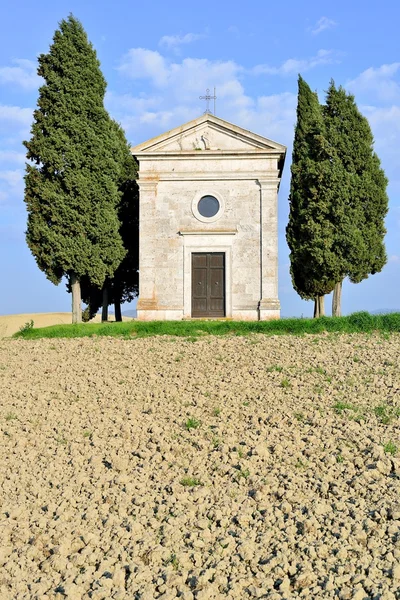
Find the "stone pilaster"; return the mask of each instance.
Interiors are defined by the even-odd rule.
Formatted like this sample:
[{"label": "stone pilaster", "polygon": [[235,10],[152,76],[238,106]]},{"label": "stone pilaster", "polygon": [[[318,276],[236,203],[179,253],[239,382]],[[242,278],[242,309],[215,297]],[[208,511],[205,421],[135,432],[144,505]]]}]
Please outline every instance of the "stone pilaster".
[{"label": "stone pilaster", "polygon": [[261,267],[259,315],[259,320],[266,320],[280,317],[280,303],[278,297],[278,194],[279,180],[277,171],[276,176],[270,179],[257,180],[260,186],[260,208],[261,214],[260,219],[261,223],[260,234],[261,253],[260,258]]},{"label": "stone pilaster", "polygon": [[156,262],[157,254],[155,246],[157,239],[154,223],[156,212],[157,186],[157,181],[147,181],[138,179],[140,193],[139,216],[139,295],[137,305],[137,318],[146,320],[146,313],[157,308],[156,273]]}]

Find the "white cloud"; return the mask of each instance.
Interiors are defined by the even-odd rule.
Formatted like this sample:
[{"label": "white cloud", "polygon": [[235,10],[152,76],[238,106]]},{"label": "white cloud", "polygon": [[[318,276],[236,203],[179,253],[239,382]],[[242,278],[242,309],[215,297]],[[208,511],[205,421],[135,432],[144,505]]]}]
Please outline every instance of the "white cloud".
[{"label": "white cloud", "polygon": [[236,101],[232,100],[229,106],[224,106],[223,118],[285,145],[290,146],[292,142],[296,113],[297,95],[289,92],[265,96],[260,96],[253,98],[244,96]]},{"label": "white cloud", "polygon": [[31,60],[23,59],[16,59],[12,62],[17,66],[9,67],[0,67],[0,83],[17,85],[25,90],[29,90],[38,89],[43,82],[43,79],[37,75],[37,64]]},{"label": "white cloud", "polygon": [[275,67],[265,64],[257,65],[251,69],[251,73],[258,75],[262,74],[277,75],[282,75],[284,76],[297,74],[300,72],[304,73],[316,67],[328,64],[334,64],[340,62],[340,53],[330,50],[320,49],[315,56],[309,58],[303,59],[292,58],[287,60],[277,67]]},{"label": "white cloud", "polygon": [[22,152],[18,152],[14,150],[0,150],[0,164],[9,163],[20,164],[24,164],[26,160],[26,155]]},{"label": "white cloud", "polygon": [[15,170],[8,170],[0,171],[0,179],[6,182],[9,186],[14,188],[20,186],[23,182],[23,171],[19,169]]},{"label": "white cloud", "polygon": [[388,216],[388,223],[395,224],[400,228],[400,209],[392,206],[393,201],[399,198],[400,190],[399,158],[400,136],[400,105],[393,105],[388,107],[382,106],[365,106],[361,105],[359,110],[367,117],[374,135],[374,148],[381,161],[382,166],[389,181],[389,184],[387,189],[390,203],[390,208]]},{"label": "white cloud", "polygon": [[119,96],[113,93],[107,93],[106,105],[115,118],[121,122],[133,144],[197,117],[203,113],[206,107],[205,103],[198,98],[204,94],[207,87],[213,90],[214,82],[217,86],[217,114],[228,120],[285,144],[291,143],[295,118],[296,95],[289,92],[271,96],[253,97],[246,94],[242,81],[248,71],[233,61],[214,61],[206,59],[185,58],[181,61],[169,60],[158,52],[142,49],[132,49],[124,58],[119,69],[121,73],[132,79],[146,79],[150,85],[150,90],[146,95],[142,94],[135,96],[127,94]]},{"label": "white cloud", "polygon": [[323,16],[317,21],[316,25],[312,28],[311,27],[311,31],[313,35],[317,35],[326,30],[334,27],[338,24],[333,20],[327,17]]},{"label": "white cloud", "polygon": [[[4,105],[0,105],[0,144],[2,148],[15,149],[17,145],[19,150],[22,148],[22,140],[29,138],[30,126],[33,120],[33,110],[29,108],[24,108],[16,106]],[[0,162],[0,168],[2,166]]]},{"label": "white cloud", "polygon": [[369,106],[365,107],[361,106],[361,109],[367,117],[375,134],[375,137],[379,138],[383,145],[388,145],[392,142],[399,139],[400,133],[400,106],[393,105],[389,107],[379,107]]},{"label": "white cloud", "polygon": [[155,87],[164,88],[174,85],[182,85],[182,89],[178,92],[185,94],[185,92],[196,93],[200,90],[204,90],[215,82],[218,82],[220,94],[224,92],[228,80],[235,78],[244,69],[232,61],[211,61],[207,59],[200,59],[186,58],[179,63],[169,61],[158,52],[141,48],[131,49],[124,57],[118,71],[132,79],[148,79]]},{"label": "white cloud", "polygon": [[15,170],[0,170],[0,202],[2,205],[11,204],[15,206],[22,199],[24,190],[23,169],[17,169]]},{"label": "white cloud", "polygon": [[169,69],[165,59],[159,52],[141,48],[133,48],[125,55],[118,69],[121,74],[133,79],[151,79],[154,84],[161,87],[167,84],[169,75]]},{"label": "white cloud", "polygon": [[[155,87],[162,90],[165,98],[164,90],[171,89],[173,85],[178,88],[181,101],[190,102],[191,99],[198,97],[199,92],[208,88],[212,89],[215,81],[218,87],[217,94],[220,100],[230,96],[236,96],[236,104],[249,102],[244,96],[243,87],[241,80],[242,76],[249,74],[257,75],[264,74],[270,74],[287,76],[307,71],[318,66],[339,62],[338,53],[332,50],[320,49],[315,56],[305,59],[289,59],[278,67],[272,67],[268,65],[259,65],[247,70],[233,61],[215,61],[198,58],[186,58],[179,62],[169,60],[159,52],[142,48],[133,48],[124,56],[118,69],[120,73],[134,80],[144,79],[149,81]],[[135,99],[135,103],[142,101],[144,99]]]},{"label": "white cloud", "polygon": [[31,123],[33,118],[33,113],[32,109],[28,108],[23,108],[16,106],[0,105],[0,121],[13,122],[25,126]]},{"label": "white cloud", "polygon": [[370,67],[345,85],[355,96],[356,101],[364,115],[368,118],[375,138],[375,148],[390,181],[390,191],[397,193],[400,188],[400,177],[398,169],[398,150],[400,146],[400,62]]},{"label": "white cloud", "polygon": [[162,37],[159,42],[159,46],[164,46],[170,48],[174,48],[178,46],[188,44],[204,38],[205,36],[204,34],[188,33],[184,35],[167,35]]},{"label": "white cloud", "polygon": [[400,256],[398,255],[392,255],[388,257],[388,262],[396,263],[400,263]]},{"label": "white cloud", "polygon": [[[214,82],[218,82],[219,97],[223,97],[231,92],[233,84],[236,92],[242,93],[242,87],[237,78],[239,73],[245,70],[233,61],[211,61],[207,59],[199,59],[187,58],[179,62],[171,62],[164,57],[158,52],[139,48],[130,50],[124,57],[119,69],[121,73],[132,79],[147,79],[155,88],[170,89],[176,85],[176,91],[182,101],[189,101],[194,98],[198,99],[199,93],[209,87],[213,86]],[[165,101],[165,90],[162,95]]]},{"label": "white cloud", "polygon": [[163,99],[161,95],[155,96],[142,95],[138,97],[134,97],[129,94],[118,95],[111,91],[107,91],[105,99],[105,103],[109,111],[113,111],[115,109],[121,110],[122,109],[131,112],[141,112],[161,105]]},{"label": "white cloud", "polygon": [[400,69],[400,62],[385,64],[377,68],[371,67],[364,71],[357,77],[346,84],[347,88],[354,93],[361,96],[367,96],[369,100],[374,99],[383,102],[393,102],[400,101],[400,84],[396,77],[399,73]]},{"label": "white cloud", "polygon": [[393,105],[389,107],[361,106],[360,109],[368,119],[375,138],[375,142],[374,146],[378,154],[382,159],[384,168],[388,170],[387,176],[396,180],[400,181],[398,170],[398,151],[400,144],[400,106]]}]

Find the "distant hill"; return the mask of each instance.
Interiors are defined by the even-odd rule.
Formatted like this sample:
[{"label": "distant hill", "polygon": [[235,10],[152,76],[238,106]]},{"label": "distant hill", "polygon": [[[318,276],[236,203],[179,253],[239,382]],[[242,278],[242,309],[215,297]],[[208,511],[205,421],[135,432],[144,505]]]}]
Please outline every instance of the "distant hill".
[{"label": "distant hill", "polygon": [[136,318],[137,314],[137,313],[136,309],[133,309],[129,310],[122,312],[122,316],[130,317],[132,318]]}]

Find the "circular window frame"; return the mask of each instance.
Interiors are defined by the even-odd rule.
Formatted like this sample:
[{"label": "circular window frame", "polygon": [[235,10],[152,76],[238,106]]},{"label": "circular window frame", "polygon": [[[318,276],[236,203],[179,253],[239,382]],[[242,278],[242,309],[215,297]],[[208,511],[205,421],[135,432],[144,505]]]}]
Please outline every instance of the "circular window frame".
[{"label": "circular window frame", "polygon": [[[206,223],[212,223],[216,221],[221,218],[224,212],[225,208],[225,204],[223,199],[221,195],[217,192],[207,190],[207,191],[198,192],[193,199],[192,204],[192,212],[195,218],[201,222]],[[217,213],[212,217],[205,217],[201,215],[198,209],[198,204],[204,196],[213,196],[218,200],[220,207]]]}]

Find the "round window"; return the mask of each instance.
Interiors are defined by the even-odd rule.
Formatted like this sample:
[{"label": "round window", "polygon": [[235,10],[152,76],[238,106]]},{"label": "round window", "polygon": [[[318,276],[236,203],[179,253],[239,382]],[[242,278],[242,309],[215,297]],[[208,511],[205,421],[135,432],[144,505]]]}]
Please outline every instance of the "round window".
[{"label": "round window", "polygon": [[206,218],[211,218],[215,216],[219,212],[220,208],[220,204],[218,200],[214,196],[206,195],[201,198],[198,203],[198,211],[200,215]]}]

